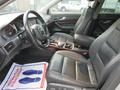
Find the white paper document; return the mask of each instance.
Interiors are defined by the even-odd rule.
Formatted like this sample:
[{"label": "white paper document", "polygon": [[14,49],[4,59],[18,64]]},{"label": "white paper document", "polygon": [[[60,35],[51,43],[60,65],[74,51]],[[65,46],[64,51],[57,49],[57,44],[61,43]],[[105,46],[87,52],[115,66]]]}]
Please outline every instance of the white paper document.
[{"label": "white paper document", "polygon": [[39,62],[41,63],[36,63],[26,64],[22,65],[14,63],[13,64],[10,69],[8,73],[0,86],[0,90],[46,90],[47,85],[46,76],[46,72],[48,65],[48,63],[44,62]]}]

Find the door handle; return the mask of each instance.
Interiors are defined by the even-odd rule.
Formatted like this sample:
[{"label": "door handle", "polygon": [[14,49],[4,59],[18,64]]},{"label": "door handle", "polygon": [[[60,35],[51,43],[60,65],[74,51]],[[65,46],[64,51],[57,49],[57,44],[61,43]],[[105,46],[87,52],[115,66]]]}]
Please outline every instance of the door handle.
[{"label": "door handle", "polygon": [[106,24],[112,22],[110,21],[112,20],[108,20],[102,23]]},{"label": "door handle", "polygon": [[59,19],[61,21],[66,19],[66,17],[63,17]]}]

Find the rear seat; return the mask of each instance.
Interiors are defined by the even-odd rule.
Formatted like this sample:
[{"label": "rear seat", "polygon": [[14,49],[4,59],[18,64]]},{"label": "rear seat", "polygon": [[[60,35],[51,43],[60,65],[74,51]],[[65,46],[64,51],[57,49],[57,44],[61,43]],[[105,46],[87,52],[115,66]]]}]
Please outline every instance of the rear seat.
[{"label": "rear seat", "polygon": [[102,88],[97,89],[91,88],[83,88],[74,86],[66,85],[55,83],[49,83],[48,86],[47,90],[120,90],[120,63],[117,67],[116,65],[116,69],[115,67],[114,69],[109,76],[105,82],[101,87]]}]

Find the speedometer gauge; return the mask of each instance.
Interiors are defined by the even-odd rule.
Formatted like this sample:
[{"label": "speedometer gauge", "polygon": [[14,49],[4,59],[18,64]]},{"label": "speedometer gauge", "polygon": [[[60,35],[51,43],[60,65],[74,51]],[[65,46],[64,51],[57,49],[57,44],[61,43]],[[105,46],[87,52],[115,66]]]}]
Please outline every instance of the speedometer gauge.
[{"label": "speedometer gauge", "polygon": [[9,24],[4,30],[6,31],[4,31],[6,36],[9,37],[14,36],[16,34],[16,30],[14,25]]}]

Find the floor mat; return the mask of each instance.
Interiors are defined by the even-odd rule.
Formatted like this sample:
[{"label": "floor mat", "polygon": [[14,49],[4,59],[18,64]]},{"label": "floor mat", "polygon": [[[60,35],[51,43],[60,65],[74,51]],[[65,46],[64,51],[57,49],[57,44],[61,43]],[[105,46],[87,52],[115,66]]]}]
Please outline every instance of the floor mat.
[{"label": "floor mat", "polygon": [[22,51],[21,52],[21,53],[14,58],[13,61],[18,63],[21,64],[31,63],[38,62],[43,62],[41,61],[49,62],[51,58],[55,52],[54,50],[47,49],[43,49],[39,50],[33,47],[26,49]]}]

